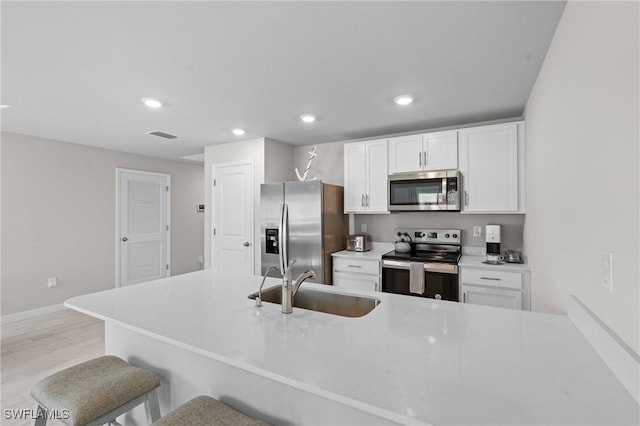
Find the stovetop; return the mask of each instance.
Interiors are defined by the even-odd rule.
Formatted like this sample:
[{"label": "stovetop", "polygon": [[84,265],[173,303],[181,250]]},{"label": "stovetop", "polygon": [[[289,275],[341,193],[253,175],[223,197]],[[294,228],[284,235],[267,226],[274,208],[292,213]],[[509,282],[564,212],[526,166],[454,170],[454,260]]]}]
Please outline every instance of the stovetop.
[{"label": "stovetop", "polygon": [[390,259],[410,262],[425,262],[455,264],[459,262],[461,255],[461,231],[456,229],[436,229],[414,228],[398,228],[394,230],[394,242],[402,241],[410,244],[411,251],[405,252],[392,251],[383,255],[382,259]]},{"label": "stovetop", "polygon": [[444,252],[436,251],[429,251],[413,250],[410,252],[402,252],[392,251],[385,254],[381,257],[385,259],[402,260],[407,261],[424,262],[443,263],[456,264],[460,261],[461,253],[458,251],[455,252],[451,251]]}]

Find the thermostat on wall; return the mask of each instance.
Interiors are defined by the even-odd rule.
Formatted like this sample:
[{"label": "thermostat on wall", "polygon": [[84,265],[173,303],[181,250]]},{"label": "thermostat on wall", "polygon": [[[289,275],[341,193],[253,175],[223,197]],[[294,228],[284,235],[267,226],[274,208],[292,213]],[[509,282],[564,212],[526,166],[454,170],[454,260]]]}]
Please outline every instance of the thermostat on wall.
[{"label": "thermostat on wall", "polygon": [[205,204],[198,204],[197,203],[196,212],[201,213],[203,213],[205,210]]}]

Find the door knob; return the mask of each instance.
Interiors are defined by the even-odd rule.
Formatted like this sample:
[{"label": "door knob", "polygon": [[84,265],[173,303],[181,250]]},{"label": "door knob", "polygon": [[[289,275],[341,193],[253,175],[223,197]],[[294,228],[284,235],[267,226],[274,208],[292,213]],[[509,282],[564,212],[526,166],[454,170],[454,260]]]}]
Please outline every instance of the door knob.
[{"label": "door knob", "polygon": [[245,247],[249,247],[250,245],[250,243],[248,242],[244,242],[243,245]]},{"label": "door knob", "polygon": [[122,240],[124,242],[128,241],[128,238],[127,237],[123,237]]}]

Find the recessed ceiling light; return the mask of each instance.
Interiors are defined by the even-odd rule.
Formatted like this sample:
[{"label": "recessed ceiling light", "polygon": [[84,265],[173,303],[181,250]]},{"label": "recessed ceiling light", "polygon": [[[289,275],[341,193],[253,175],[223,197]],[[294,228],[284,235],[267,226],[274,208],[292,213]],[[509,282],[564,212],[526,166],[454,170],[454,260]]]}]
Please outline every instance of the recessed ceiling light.
[{"label": "recessed ceiling light", "polygon": [[159,101],[159,100],[151,98],[143,98],[142,101],[147,107],[152,108],[159,108],[163,106],[162,102]]},{"label": "recessed ceiling light", "polygon": [[234,128],[233,130],[232,128],[232,133],[237,136],[241,136],[245,134],[245,131],[242,129],[238,128]]},{"label": "recessed ceiling light", "polygon": [[395,98],[394,101],[397,105],[404,106],[411,104],[413,101],[413,97],[412,97],[408,95],[402,95]]},{"label": "recessed ceiling light", "polygon": [[304,114],[300,116],[300,118],[301,120],[306,123],[313,123],[316,119],[317,118],[313,115],[309,114]]},{"label": "recessed ceiling light", "polygon": [[9,107],[12,105],[0,105],[0,109],[4,109]]}]

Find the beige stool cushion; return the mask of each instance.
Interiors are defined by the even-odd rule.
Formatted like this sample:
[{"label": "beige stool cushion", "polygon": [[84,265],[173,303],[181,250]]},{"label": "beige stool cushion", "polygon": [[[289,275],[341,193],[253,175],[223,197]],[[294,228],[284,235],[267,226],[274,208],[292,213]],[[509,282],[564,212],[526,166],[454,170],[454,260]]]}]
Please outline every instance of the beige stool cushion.
[{"label": "beige stool cushion", "polygon": [[153,424],[155,426],[182,426],[186,425],[193,426],[264,426],[268,424],[247,416],[239,412],[219,401],[208,396],[199,396],[187,402]]},{"label": "beige stool cushion", "polygon": [[83,425],[113,410],[158,387],[160,382],[156,375],[149,371],[135,367],[115,356],[104,356],[74,366],[58,372],[40,381],[32,388],[31,395],[40,405],[49,410],[69,410],[70,419],[62,420],[69,425]]}]

